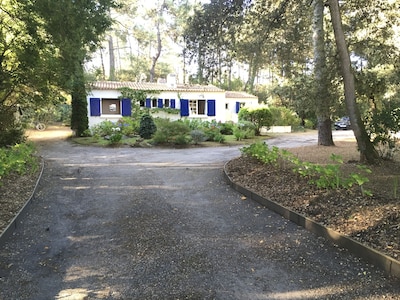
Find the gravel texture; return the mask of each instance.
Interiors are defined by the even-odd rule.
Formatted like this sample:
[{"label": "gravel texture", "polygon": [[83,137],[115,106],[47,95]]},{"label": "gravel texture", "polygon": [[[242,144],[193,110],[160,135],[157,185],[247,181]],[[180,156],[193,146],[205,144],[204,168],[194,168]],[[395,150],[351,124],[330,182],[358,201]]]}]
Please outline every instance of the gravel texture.
[{"label": "gravel texture", "polygon": [[24,221],[9,240],[0,250],[0,299],[229,299],[400,299],[400,282],[385,277],[382,272],[320,238],[313,235],[254,202],[245,199],[230,188],[223,178],[222,169],[225,162],[239,155],[238,148],[166,149],[100,148],[76,146],[64,141],[43,144],[40,151],[46,161],[45,170],[31,208]]}]

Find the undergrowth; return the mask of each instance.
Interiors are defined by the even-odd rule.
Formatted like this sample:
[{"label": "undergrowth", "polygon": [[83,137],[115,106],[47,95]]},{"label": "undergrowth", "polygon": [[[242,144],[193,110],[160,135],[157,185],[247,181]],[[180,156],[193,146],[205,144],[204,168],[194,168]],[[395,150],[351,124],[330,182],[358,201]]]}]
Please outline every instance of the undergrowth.
[{"label": "undergrowth", "polygon": [[363,165],[357,165],[359,172],[354,172],[347,175],[341,172],[341,166],[343,163],[342,156],[333,154],[330,157],[332,163],[323,165],[302,161],[292,153],[286,150],[282,150],[275,146],[270,147],[264,142],[258,142],[243,148],[240,151],[244,154],[255,158],[263,163],[272,165],[278,167],[290,166],[295,174],[308,179],[308,183],[322,189],[341,189],[339,188],[349,189],[354,186],[359,186],[361,191],[362,195],[367,195],[371,197],[372,193],[364,188],[364,184],[370,181],[366,175],[371,173],[370,169]]}]

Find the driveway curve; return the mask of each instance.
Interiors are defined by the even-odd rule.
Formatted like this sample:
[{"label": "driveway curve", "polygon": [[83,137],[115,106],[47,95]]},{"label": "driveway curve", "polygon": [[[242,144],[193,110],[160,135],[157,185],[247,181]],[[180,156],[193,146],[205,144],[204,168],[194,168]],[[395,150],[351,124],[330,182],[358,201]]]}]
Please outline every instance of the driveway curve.
[{"label": "driveway curve", "polygon": [[386,277],[378,270],[341,249],[310,233],[254,202],[245,199],[225,183],[222,171],[225,162],[241,153],[236,147],[180,149],[99,148],[78,146],[62,140],[40,144],[40,151],[46,162],[43,176],[31,207],[23,223],[0,251],[0,299],[228,299],[400,299],[399,283]]}]

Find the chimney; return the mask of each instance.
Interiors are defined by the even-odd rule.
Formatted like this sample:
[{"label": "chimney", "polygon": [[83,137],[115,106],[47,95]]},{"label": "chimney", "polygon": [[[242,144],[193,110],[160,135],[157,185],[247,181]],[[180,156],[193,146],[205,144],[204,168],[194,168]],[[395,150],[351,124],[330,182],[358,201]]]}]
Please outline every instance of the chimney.
[{"label": "chimney", "polygon": [[169,87],[176,88],[177,84],[177,79],[175,74],[168,74],[167,77],[167,86]]}]

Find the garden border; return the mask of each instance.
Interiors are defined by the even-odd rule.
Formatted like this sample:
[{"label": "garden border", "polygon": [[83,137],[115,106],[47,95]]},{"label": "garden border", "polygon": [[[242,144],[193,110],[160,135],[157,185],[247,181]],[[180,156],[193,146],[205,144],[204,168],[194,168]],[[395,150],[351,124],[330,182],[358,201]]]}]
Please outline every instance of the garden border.
[{"label": "garden border", "polygon": [[248,198],[257,202],[287,219],[315,234],[323,237],[327,239],[340,247],[345,248],[354,254],[381,269],[388,275],[393,276],[400,279],[400,261],[397,260],[382,253],[347,236],[341,234],[311,219],[289,209],[271,200],[267,199],[248,189],[232,181],[226,171],[226,163],[224,167],[224,174],[231,187]]},{"label": "garden border", "polygon": [[25,215],[27,213],[28,209],[31,204],[42,176],[44,169],[44,160],[41,156],[40,158],[41,162],[40,163],[40,172],[37,179],[33,190],[30,196],[24,205],[18,212],[14,217],[9,224],[0,235],[0,247],[4,246],[7,240],[14,232],[21,222],[21,220]]}]

